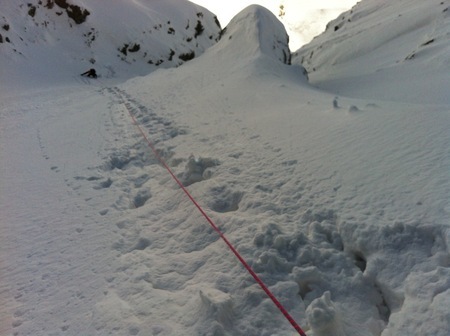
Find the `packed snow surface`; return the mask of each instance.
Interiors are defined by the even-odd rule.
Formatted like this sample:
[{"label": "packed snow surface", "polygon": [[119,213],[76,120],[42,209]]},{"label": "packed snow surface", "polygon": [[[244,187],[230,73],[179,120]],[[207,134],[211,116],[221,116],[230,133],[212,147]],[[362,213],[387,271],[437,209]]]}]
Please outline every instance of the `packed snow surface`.
[{"label": "packed snow surface", "polygon": [[[450,1],[394,1],[364,0],[330,24],[328,31],[290,57],[286,31],[278,19],[263,7],[251,5],[235,16],[220,35],[212,13],[187,1],[109,1],[103,17],[103,0],[66,1],[91,13],[79,25],[53,2],[1,1],[0,92],[0,335],[295,335],[295,330],[256,283],[159,162],[132,121],[131,113],[169,167],[309,336],[448,335],[450,330],[450,167],[449,30]],[[182,46],[196,31],[185,27],[200,20],[206,37],[197,36],[195,59],[162,67],[147,62],[155,55],[143,50],[174,50],[176,56],[185,51]],[[147,40],[141,32],[168,21],[175,31]],[[126,42],[140,41],[140,57],[117,51]],[[78,76],[89,67],[95,67],[101,76],[96,80]],[[94,28],[98,36],[87,46],[85,33]],[[112,22],[105,16],[130,19]]]}]

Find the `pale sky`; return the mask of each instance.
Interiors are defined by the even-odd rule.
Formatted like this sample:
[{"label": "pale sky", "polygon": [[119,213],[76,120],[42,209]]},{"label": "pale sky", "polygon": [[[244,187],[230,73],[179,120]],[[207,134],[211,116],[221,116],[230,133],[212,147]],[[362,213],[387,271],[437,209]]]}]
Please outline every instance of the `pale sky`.
[{"label": "pale sky", "polygon": [[349,9],[359,1],[357,0],[254,0],[228,0],[224,1],[214,0],[189,0],[208,9],[217,16],[223,29],[227,25],[232,18],[243,9],[252,4],[258,4],[264,6],[279,17],[280,7],[282,4],[285,14],[281,19],[290,37],[290,47],[292,51],[296,50],[302,45],[308,42],[315,36],[322,32],[329,21],[335,18],[341,13]]}]

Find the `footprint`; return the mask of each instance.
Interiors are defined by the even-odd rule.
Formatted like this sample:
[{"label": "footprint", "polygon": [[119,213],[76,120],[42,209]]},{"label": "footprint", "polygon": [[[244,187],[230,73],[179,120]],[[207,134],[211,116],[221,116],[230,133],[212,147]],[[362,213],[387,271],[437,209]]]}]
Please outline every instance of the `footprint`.
[{"label": "footprint", "polygon": [[232,191],[224,186],[219,187],[215,187],[210,190],[212,201],[208,204],[211,210],[216,211],[214,212],[224,213],[236,211],[239,209],[239,204],[243,197],[243,193],[238,191]]},{"label": "footprint", "polygon": [[104,181],[99,183],[98,185],[93,188],[97,190],[102,189],[109,188],[112,184],[113,182],[111,178],[108,178],[108,179]]},{"label": "footprint", "polygon": [[134,196],[132,203],[132,208],[139,208],[143,206],[152,196],[149,190],[145,189],[147,190],[140,190],[136,196]]}]

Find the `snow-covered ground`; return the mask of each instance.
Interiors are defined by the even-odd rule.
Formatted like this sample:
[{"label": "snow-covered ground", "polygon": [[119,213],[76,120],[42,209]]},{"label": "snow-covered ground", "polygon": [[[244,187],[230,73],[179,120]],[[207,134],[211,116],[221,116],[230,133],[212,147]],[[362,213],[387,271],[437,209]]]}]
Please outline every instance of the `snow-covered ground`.
[{"label": "snow-covered ground", "polygon": [[[146,16],[123,24],[125,33],[115,40],[106,38],[108,20],[100,20],[98,0],[70,1],[92,11],[86,22],[76,26],[65,15],[46,16],[47,26],[31,24],[28,5],[2,2],[0,60],[0,335],[291,335],[296,333],[154,156],[129,115],[133,114],[164,160],[308,335],[448,335],[450,328],[450,150],[449,1],[394,1],[364,0],[330,24],[328,31],[295,53],[290,66],[285,28],[268,10],[258,6],[247,7],[232,20],[218,43],[199,42],[199,56],[177,68],[144,67],[149,56],[126,62],[113,51],[138,27],[159,17]],[[195,18],[200,8],[185,1],[112,1],[108,9],[111,16],[127,13],[163,13],[172,19],[180,16],[177,5],[193,6],[191,14],[182,10],[181,28],[190,14]],[[88,65],[81,63],[87,53],[96,58],[100,79],[88,79],[78,76]],[[83,24],[97,28],[98,36],[91,46],[84,45]],[[173,34],[160,35],[161,45],[170,45]],[[203,26],[211,34],[216,31],[213,19]],[[64,37],[67,31],[75,48],[69,50]],[[301,64],[309,71],[309,82]]]}]

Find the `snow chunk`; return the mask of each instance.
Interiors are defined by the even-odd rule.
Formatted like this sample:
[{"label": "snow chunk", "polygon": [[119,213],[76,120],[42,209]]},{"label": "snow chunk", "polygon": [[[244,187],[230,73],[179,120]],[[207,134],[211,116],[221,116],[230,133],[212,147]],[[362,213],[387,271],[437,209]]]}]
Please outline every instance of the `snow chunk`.
[{"label": "snow chunk", "polygon": [[203,309],[207,312],[203,314],[207,316],[212,316],[216,321],[225,326],[230,325],[233,320],[233,304],[232,300],[231,295],[223,292],[219,290],[211,288],[206,288],[199,291]]},{"label": "snow chunk", "polygon": [[181,177],[181,180],[184,186],[188,186],[195,183],[202,181],[211,177],[211,172],[208,171],[208,168],[214,167],[220,164],[218,161],[211,158],[201,158],[196,159],[192,154],[186,163],[185,170]]},{"label": "snow chunk", "polygon": [[331,295],[329,291],[326,291],[323,296],[313,301],[307,309],[307,316],[311,327],[314,332],[314,336],[346,336],[346,333],[344,332],[338,310],[334,304],[331,300]]}]

